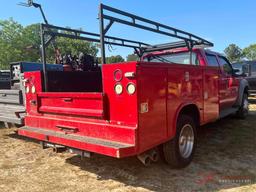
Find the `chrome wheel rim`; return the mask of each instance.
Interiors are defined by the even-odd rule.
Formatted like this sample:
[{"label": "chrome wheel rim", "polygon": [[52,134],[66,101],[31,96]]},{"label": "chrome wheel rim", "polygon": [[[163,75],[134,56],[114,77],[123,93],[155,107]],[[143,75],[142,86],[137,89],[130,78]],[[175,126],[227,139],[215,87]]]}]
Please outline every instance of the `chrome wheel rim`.
[{"label": "chrome wheel rim", "polygon": [[183,158],[188,158],[192,153],[194,145],[194,132],[192,126],[189,124],[187,124],[183,126],[180,133],[179,142],[179,149],[180,153]]}]

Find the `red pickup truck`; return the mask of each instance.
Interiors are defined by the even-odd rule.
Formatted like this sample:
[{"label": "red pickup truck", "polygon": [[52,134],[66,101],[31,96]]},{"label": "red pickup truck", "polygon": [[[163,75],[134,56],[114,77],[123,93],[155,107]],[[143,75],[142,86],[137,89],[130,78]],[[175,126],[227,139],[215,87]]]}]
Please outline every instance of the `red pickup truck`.
[{"label": "red pickup truck", "polygon": [[[176,44],[171,48],[166,45],[156,46],[151,46],[151,50],[162,47],[156,51],[151,51],[143,55],[139,61],[102,65],[101,71],[67,72],[49,71],[45,74],[40,72],[29,72],[25,74],[26,84],[26,104],[27,114],[25,118],[25,126],[18,130],[18,134],[40,140],[44,146],[62,146],[83,156],[88,156],[92,153],[97,153],[118,158],[122,158],[130,156],[137,156],[146,166],[152,161],[157,161],[159,148],[162,151],[165,161],[173,167],[185,167],[191,162],[196,149],[197,139],[197,131],[201,125],[215,121],[235,112],[239,118],[245,118],[248,113],[248,84],[246,80],[236,74],[228,60],[222,55],[203,48],[196,47],[189,49]],[[45,77],[48,83],[47,92],[45,88]]]}]

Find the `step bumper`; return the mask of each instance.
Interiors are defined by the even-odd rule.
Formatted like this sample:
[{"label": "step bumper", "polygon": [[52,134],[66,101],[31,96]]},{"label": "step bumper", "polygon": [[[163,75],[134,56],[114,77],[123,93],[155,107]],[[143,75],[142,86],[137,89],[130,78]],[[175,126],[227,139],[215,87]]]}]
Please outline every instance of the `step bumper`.
[{"label": "step bumper", "polygon": [[130,144],[123,143],[102,139],[84,136],[76,134],[70,133],[72,134],[66,134],[60,131],[48,130],[41,128],[36,128],[25,126],[19,129],[18,130],[18,134],[24,136],[42,141],[48,142],[50,143],[62,145],[68,147],[96,153],[113,157],[120,158],[131,156],[135,155],[136,153],[135,146]]}]

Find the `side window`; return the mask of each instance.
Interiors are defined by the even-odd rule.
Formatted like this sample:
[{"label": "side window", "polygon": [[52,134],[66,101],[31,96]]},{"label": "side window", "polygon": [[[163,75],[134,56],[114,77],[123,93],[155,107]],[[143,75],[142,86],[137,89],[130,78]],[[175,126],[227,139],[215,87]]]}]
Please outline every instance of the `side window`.
[{"label": "side window", "polygon": [[224,57],[219,57],[220,61],[220,65],[222,69],[222,70],[228,74],[232,74],[233,70],[232,66],[231,65],[228,60]]},{"label": "side window", "polygon": [[208,66],[219,67],[219,65],[217,59],[215,55],[207,54],[206,54],[208,65]]},{"label": "side window", "polygon": [[[151,62],[161,62],[168,63],[173,64],[171,63],[179,64],[190,65],[190,52],[176,52],[178,53],[173,53],[169,54],[161,55],[154,54],[144,58],[144,61]],[[192,65],[199,65],[200,63],[199,59],[197,54],[193,52],[192,55]]]},{"label": "side window", "polygon": [[254,64],[251,64],[251,74],[252,76],[256,76],[256,63],[252,63]]},{"label": "side window", "polygon": [[256,72],[256,64],[251,64],[251,70],[252,72]]}]

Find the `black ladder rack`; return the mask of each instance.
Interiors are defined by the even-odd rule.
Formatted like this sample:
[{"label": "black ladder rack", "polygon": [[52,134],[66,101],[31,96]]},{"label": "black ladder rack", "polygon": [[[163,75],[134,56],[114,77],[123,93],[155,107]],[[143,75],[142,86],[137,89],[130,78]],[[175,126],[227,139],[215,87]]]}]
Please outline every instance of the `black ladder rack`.
[{"label": "black ladder rack", "polygon": [[[99,12],[100,26],[100,30],[101,50],[102,58],[105,58],[105,36],[108,31],[114,23],[118,23],[131,26],[164,35],[182,40],[178,42],[170,43],[159,45],[142,47],[138,50],[136,47],[135,52],[141,55],[146,52],[156,51],[170,49],[174,48],[187,47],[190,51],[196,45],[200,45],[206,47],[212,47],[214,44],[200,37],[190,33],[168,26],[133,14],[102,4],[100,4]],[[105,20],[109,21],[107,25],[104,24]],[[112,16],[114,15],[119,15],[122,17]],[[102,59],[102,62],[105,63],[105,59]],[[121,19],[125,17],[128,19]]]},{"label": "black ladder rack", "polygon": [[[57,36],[69,38],[74,39],[78,39],[93,42],[100,43],[102,63],[103,64],[107,63],[106,62],[105,44],[114,45],[126,47],[133,48],[140,58],[144,53],[156,51],[160,51],[177,48],[187,47],[190,52],[190,59],[192,62],[192,51],[193,47],[197,46],[206,47],[212,47],[214,44],[202,38],[192,34],[172,27],[131,14],[103,4],[100,4],[99,10],[100,32],[99,34],[78,30],[67,28],[51,25],[47,21],[43,12],[40,4],[31,4],[32,1],[28,1],[31,3],[27,6],[33,6],[40,9],[44,19],[45,24],[41,24],[41,55],[43,64],[44,78],[45,91],[47,91],[47,81],[46,58],[46,53],[45,49]],[[156,45],[150,45],[143,42],[116,37],[106,35],[108,31],[114,23],[118,23],[142,29],[164,35],[170,37],[175,38],[180,40],[180,41]],[[108,21],[107,25],[104,24],[105,20]],[[112,16],[114,15],[119,15],[122,17]],[[128,19],[121,19],[125,17]]]}]

